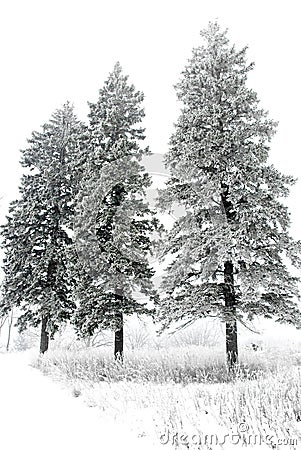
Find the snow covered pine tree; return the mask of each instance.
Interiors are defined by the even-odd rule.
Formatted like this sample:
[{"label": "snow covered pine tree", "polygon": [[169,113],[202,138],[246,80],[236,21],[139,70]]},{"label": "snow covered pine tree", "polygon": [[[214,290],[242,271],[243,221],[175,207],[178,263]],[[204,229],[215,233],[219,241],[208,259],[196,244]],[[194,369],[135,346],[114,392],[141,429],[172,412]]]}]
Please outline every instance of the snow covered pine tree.
[{"label": "snow covered pine tree", "polygon": [[21,332],[29,326],[37,327],[41,323],[40,353],[44,353],[48,349],[49,339],[55,332],[61,323],[69,319],[75,307],[70,291],[71,282],[67,268],[67,249],[71,242],[67,232],[70,225],[77,182],[74,175],[73,166],[78,153],[83,126],[75,117],[72,106],[67,103],[54,113],[49,123],[44,125],[41,132],[34,132],[29,140],[29,147],[22,151],[21,165],[28,171],[22,176],[19,199],[11,203],[6,223],[2,228],[3,246],[5,251],[4,268],[5,277],[3,285],[3,297],[0,307],[1,315],[15,307],[19,308],[18,326]]},{"label": "snow covered pine tree", "polygon": [[218,23],[210,23],[208,28],[200,33],[206,44],[193,50],[193,54],[176,89],[179,100],[183,102],[183,108],[170,141],[170,148],[165,160],[172,176],[161,196],[161,207],[169,210],[175,200],[185,207],[187,213],[175,222],[166,239],[165,253],[173,253],[174,257],[166,272],[162,286],[164,294],[160,302],[159,315],[166,328],[173,321],[185,319],[188,323],[202,317],[218,316],[226,323],[226,350],[228,367],[232,368],[238,361],[237,321],[243,322],[257,315],[300,326],[300,311],[297,301],[299,297],[297,278],[290,275],[284,257],[300,269],[300,242],[294,242],[288,233],[290,221],[287,209],[278,199],[288,195],[288,187],[294,183],[294,178],[279,173],[273,166],[268,164],[269,143],[275,131],[276,125],[259,106],[256,93],[247,86],[247,76],[254,64],[246,64],[246,47],[238,52],[234,46],[230,46],[226,31],[221,31]]},{"label": "snow covered pine tree", "polygon": [[[75,326],[81,336],[92,336],[97,330],[112,329],[115,335],[114,352],[115,358],[123,358],[123,331],[124,315],[151,313],[151,306],[156,297],[152,282],[153,271],[149,265],[148,256],[152,248],[151,235],[157,224],[157,220],[144,199],[146,189],[151,183],[150,178],[140,163],[143,155],[149,152],[148,148],[142,148],[138,142],[145,138],[144,129],[138,126],[145,114],[141,106],[143,94],[127,83],[128,77],[123,75],[121,67],[118,62],[99,93],[99,99],[95,104],[91,103],[89,117],[90,121],[89,136],[86,149],[88,157],[81,190],[78,198],[75,225],[75,241],[79,264],[76,298],[78,305],[75,317]],[[148,300],[142,302],[141,295]]]}]

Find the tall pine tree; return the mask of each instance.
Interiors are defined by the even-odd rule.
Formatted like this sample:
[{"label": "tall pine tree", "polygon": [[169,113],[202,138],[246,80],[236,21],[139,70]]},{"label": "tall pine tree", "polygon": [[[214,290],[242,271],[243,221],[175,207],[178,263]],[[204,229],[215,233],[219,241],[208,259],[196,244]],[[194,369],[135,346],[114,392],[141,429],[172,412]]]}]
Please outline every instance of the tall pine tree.
[{"label": "tall pine tree", "polygon": [[77,172],[74,168],[76,159],[79,154],[80,141],[84,128],[74,114],[72,106],[67,103],[53,114],[51,120],[42,127],[42,131],[34,132],[28,141],[29,145],[22,153],[21,163],[26,172],[21,179],[19,199],[11,203],[6,223],[2,228],[3,246],[5,251],[4,268],[5,277],[3,285],[3,296],[0,307],[2,315],[17,306],[19,313],[17,324],[21,332],[29,326],[41,326],[40,350],[42,354],[48,349],[49,339],[55,332],[61,323],[69,319],[75,307],[71,294],[71,282],[68,269],[68,248],[72,242],[68,230],[72,228],[74,200],[77,189]]},{"label": "tall pine tree", "polygon": [[[79,266],[76,293],[78,307],[75,317],[75,325],[81,335],[86,336],[93,335],[98,329],[110,329],[114,331],[115,338],[114,351],[115,357],[123,357],[123,331],[124,317],[133,314],[149,314],[151,302],[156,298],[152,283],[153,271],[149,265],[148,256],[151,250],[151,236],[157,222],[144,198],[146,189],[152,184],[141,163],[142,156],[148,152],[148,148],[142,147],[139,142],[144,140],[144,129],[139,125],[145,115],[141,105],[144,95],[128,83],[128,77],[123,75],[121,67],[118,62],[99,93],[98,102],[90,104],[89,125],[89,136],[86,149],[88,156],[78,200],[75,224],[75,240]],[[148,301],[139,301],[139,291]]]},{"label": "tall pine tree", "polygon": [[209,28],[200,32],[205,44],[193,50],[193,54],[176,88],[178,98],[184,105],[170,141],[170,149],[166,156],[166,164],[171,173],[171,178],[161,196],[161,206],[169,210],[175,200],[185,207],[186,214],[176,221],[166,240],[165,253],[173,253],[174,257],[167,270],[162,286],[164,294],[161,300],[159,316],[167,327],[173,321],[183,320],[190,321],[209,316],[218,316],[225,322],[227,362],[231,368],[238,361],[237,324],[258,315],[284,323],[300,325],[298,279],[290,274],[287,265],[287,260],[300,269],[300,242],[294,242],[289,233],[290,220],[288,211],[281,201],[281,197],[287,196],[294,179],[278,172],[268,161],[270,141],[275,132],[276,125],[260,107],[256,93],[247,86],[247,77],[254,64],[246,63],[246,48],[239,50],[229,44],[226,31],[221,31],[217,23],[210,23]]}]

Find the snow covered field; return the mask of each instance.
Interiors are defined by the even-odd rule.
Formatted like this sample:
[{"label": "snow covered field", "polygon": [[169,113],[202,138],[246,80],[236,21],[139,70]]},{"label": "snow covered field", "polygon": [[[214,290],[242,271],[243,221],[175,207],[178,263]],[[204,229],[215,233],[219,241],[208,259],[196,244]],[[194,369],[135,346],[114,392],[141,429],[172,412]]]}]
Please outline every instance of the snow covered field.
[{"label": "snow covered field", "polygon": [[0,396],[1,450],[83,450],[87,449],[91,450],[140,449],[153,450],[157,447],[151,445],[145,438],[141,441],[119,424],[117,428],[113,420],[100,418],[98,409],[89,407],[82,402],[80,398],[73,397],[69,391],[65,390],[35,369],[28,365],[29,359],[28,354],[0,354]]},{"label": "snow covered field", "polygon": [[[257,378],[248,377],[234,382],[206,383],[164,381],[164,377],[171,376],[179,369],[179,376],[199,368],[200,362],[205,366],[211,363],[205,356],[205,349],[195,348],[196,352],[187,348],[187,352],[178,349],[178,359],[171,350],[162,353],[163,359],[159,360],[160,352],[151,351],[146,362],[138,351],[128,352],[125,366],[118,382],[112,366],[104,367],[100,351],[96,350],[70,351],[53,349],[39,361],[40,372],[29,364],[37,364],[37,350],[0,355],[0,396],[1,450],[16,450],[21,448],[25,450],[66,450],[93,449],[106,450],[125,449],[168,450],[172,449],[187,450],[205,449],[234,450],[298,449],[301,441],[301,384],[300,355],[291,353],[285,359],[283,354],[274,351],[258,352],[248,355],[248,367],[257,364],[257,373],[261,366],[266,372]],[[146,380],[147,369],[149,374],[157,372],[157,382]],[[110,371],[111,379],[100,381],[105,371]],[[144,375],[141,368],[148,365]],[[243,438],[247,439],[248,445],[243,445]]]},{"label": "snow covered field", "polygon": [[[300,421],[301,417],[301,375],[299,354],[290,353],[287,357],[276,349],[241,355],[241,359],[245,361],[245,371],[232,380],[226,379],[222,364],[217,360],[213,366],[214,351],[198,347],[194,348],[177,348],[177,353],[171,350],[151,351],[145,357],[141,351],[128,352],[123,367],[117,366],[103,354],[103,350],[92,349],[79,351],[55,350],[45,355],[37,364],[43,372],[65,386],[88,405],[98,410],[102,421],[111,418],[116,429],[120,430],[120,424],[140,439],[145,449],[144,442],[153,442],[156,449],[213,449],[225,450],[246,448],[253,449],[284,448],[297,449],[301,441]],[[193,376],[199,376],[200,382],[191,381]]]},{"label": "snow covered field", "polygon": [[[26,352],[0,353],[0,396],[1,450],[13,450],[21,448],[25,450],[45,449],[68,450],[87,449],[175,449],[178,443],[178,450],[197,450],[197,440],[204,440],[207,434],[214,444],[217,438],[220,444],[226,439],[225,445],[210,446],[214,449],[225,450],[245,448],[263,450],[274,447],[263,442],[258,445],[259,436],[268,430],[274,442],[276,438],[284,439],[286,428],[291,439],[300,441],[297,445],[278,445],[279,449],[297,449],[301,441],[301,345],[296,334],[291,334],[288,342],[289,330],[278,332],[283,341],[272,340],[274,328],[265,333],[266,349],[255,352],[245,345],[249,342],[249,336],[241,336],[241,361],[247,368],[246,378],[234,383],[225,382],[222,365],[224,350],[202,347],[200,339],[212,344],[219,336],[198,325],[198,341],[193,330],[176,336],[172,343],[181,347],[171,347],[171,342],[158,340],[154,343],[151,331],[145,334],[145,328],[135,328],[132,323],[132,330],[127,330],[126,351],[124,368],[114,367],[111,349],[85,349],[84,344],[73,340],[73,335],[66,333],[50,344],[52,348],[39,362],[41,372],[28,364],[37,364],[38,350],[34,347]],[[30,334],[16,335],[14,330],[11,348],[19,349],[34,345]],[[242,448],[241,439],[237,440],[237,427],[246,424],[250,445]],[[264,374],[257,380],[251,378],[252,370]],[[5,347],[7,330],[2,331],[3,352]],[[202,445],[205,450],[211,447]],[[199,345],[187,345],[194,342]],[[107,354],[107,364],[104,358]]]}]

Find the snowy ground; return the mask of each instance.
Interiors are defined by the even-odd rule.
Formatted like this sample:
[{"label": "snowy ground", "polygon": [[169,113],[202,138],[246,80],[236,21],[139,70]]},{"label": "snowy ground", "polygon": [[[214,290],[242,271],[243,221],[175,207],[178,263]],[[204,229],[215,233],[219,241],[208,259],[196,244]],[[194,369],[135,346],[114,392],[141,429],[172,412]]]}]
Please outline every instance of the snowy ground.
[{"label": "snowy ground", "polygon": [[105,422],[98,416],[97,409],[90,408],[83,404],[80,398],[76,398],[36,370],[28,365],[29,359],[28,355],[18,354],[0,354],[0,422],[1,426],[0,441],[0,450],[51,450],[93,450],[138,449],[153,450],[159,447],[153,445],[144,438],[139,439],[132,435],[123,427],[109,420]]},{"label": "snowy ground", "polygon": [[[95,403],[94,408],[89,406],[89,396],[73,397],[71,389],[63,388],[61,384],[56,383],[36,369],[29,366],[33,356],[29,353],[0,354],[0,450],[87,450],[127,450],[171,450],[169,449],[187,450],[187,443],[180,437],[166,439],[167,433],[159,440],[154,438],[150,430],[153,421],[151,396],[148,392],[152,388],[147,384],[140,384],[140,395],[146,406],[141,409],[138,402],[131,404],[126,400],[137,395],[135,383],[98,383],[96,387],[91,386],[91,398]],[[167,384],[157,386],[157,394],[161,396],[166,407],[176,415],[171,422],[176,422],[178,417],[187,433],[190,450],[200,448],[195,443],[196,428],[192,424],[199,422],[206,435],[219,435],[219,444],[200,447],[223,450],[267,450],[273,448],[288,448],[296,450],[299,446],[283,444],[274,447],[263,442],[259,444],[253,438],[246,447],[242,444],[241,439],[237,439],[237,432],[218,424],[214,410],[207,406],[196,410],[195,401],[202,401],[197,395],[199,387],[194,385],[183,387],[176,385],[171,386],[173,398]],[[181,391],[176,409],[169,404],[175,396],[175,390]],[[117,418],[112,412],[117,403],[124,412]],[[247,425],[245,430],[248,437],[248,424],[251,420],[251,416],[246,423],[239,423],[238,429],[243,432],[242,425]],[[212,390],[213,395],[218,385],[204,385],[204,389]],[[105,408],[105,401],[109,398],[113,408]],[[139,428],[144,429],[148,432],[138,434]],[[222,446],[220,439],[227,436]],[[163,407],[159,401],[154,403]],[[176,439],[179,445],[173,445]]]}]

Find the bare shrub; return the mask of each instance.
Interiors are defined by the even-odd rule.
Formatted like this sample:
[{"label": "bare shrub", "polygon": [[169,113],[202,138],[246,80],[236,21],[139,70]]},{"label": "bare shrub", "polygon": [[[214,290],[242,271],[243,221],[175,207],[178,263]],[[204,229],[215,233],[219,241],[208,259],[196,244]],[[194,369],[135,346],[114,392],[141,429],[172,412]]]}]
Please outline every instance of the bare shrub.
[{"label": "bare shrub", "polygon": [[133,327],[125,327],[125,347],[133,351],[145,348],[150,345],[150,335],[146,330],[146,329],[145,325],[140,325]]},{"label": "bare shrub", "polygon": [[222,342],[223,335],[220,322],[213,320],[201,320],[186,328],[180,330],[174,334],[173,339],[173,344],[180,346],[184,346],[195,345],[205,347],[215,347]]},{"label": "bare shrub", "polygon": [[13,349],[17,351],[23,351],[28,350],[35,347],[38,344],[39,340],[39,332],[35,329],[28,329],[17,335],[13,342]]}]

